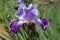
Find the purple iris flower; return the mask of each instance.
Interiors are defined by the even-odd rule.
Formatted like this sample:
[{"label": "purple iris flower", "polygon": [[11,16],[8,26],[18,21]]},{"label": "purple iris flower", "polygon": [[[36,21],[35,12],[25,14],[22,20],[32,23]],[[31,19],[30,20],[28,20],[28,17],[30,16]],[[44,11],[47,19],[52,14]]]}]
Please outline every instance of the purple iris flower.
[{"label": "purple iris flower", "polygon": [[11,15],[8,13],[6,14],[6,18],[10,18]]},{"label": "purple iris flower", "polygon": [[19,18],[18,19],[32,20],[35,19],[38,15],[38,11],[35,6],[34,7],[31,3],[27,8],[24,4],[21,8],[21,6],[19,6],[18,11],[15,16]]},{"label": "purple iris flower", "polygon": [[16,20],[12,20],[10,23],[10,28],[11,32],[16,33],[17,33],[18,28],[22,26],[24,26],[22,25],[30,21],[36,24],[36,23],[41,25],[42,29],[45,30],[47,28],[48,22],[46,18],[42,18],[41,21],[38,17],[38,11],[36,7],[34,5],[30,4],[27,8],[25,5],[19,6],[18,11],[15,15],[19,20],[18,21]]}]

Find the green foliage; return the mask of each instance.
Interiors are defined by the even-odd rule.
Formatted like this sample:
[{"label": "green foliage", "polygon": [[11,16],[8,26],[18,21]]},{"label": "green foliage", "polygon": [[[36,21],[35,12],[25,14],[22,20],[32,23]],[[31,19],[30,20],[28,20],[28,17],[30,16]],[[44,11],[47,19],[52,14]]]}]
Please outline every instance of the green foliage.
[{"label": "green foliage", "polygon": [[[12,14],[11,15],[10,21],[12,19],[17,19],[15,16],[16,9],[15,11],[14,7],[17,6],[16,1],[14,0],[0,0],[0,25],[2,23],[6,24],[7,29],[6,27],[7,30],[6,30],[9,34],[10,35],[6,38],[10,38],[7,40],[60,40],[60,0],[57,1],[57,3],[50,4],[46,5],[47,4],[42,3],[38,6],[39,14],[39,18],[41,18],[43,14],[42,15],[43,10],[44,12],[45,17],[49,20],[49,24],[47,29],[45,30],[47,31],[43,31],[40,25],[36,24],[35,29],[35,31],[33,32],[36,32],[31,35],[32,36],[28,35],[27,31],[27,27],[26,26],[20,27],[17,34],[14,34],[9,31],[9,22],[11,22],[7,19],[6,18],[6,14],[8,13]],[[2,40],[2,38],[0,38],[0,40]],[[4,26],[3,25],[3,27],[4,27]],[[1,28],[1,27],[0,26],[0,28]],[[0,29],[0,31],[1,31],[1,30]]]}]

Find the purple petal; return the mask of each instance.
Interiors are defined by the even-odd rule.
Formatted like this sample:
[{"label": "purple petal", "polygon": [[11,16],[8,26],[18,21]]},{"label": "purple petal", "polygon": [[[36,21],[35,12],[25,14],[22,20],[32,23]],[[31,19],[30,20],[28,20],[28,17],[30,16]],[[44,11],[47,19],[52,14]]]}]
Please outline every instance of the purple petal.
[{"label": "purple petal", "polygon": [[47,27],[48,26],[41,23],[40,24],[43,30],[46,30]]},{"label": "purple petal", "polygon": [[38,12],[36,8],[31,4],[27,7],[23,4],[22,6],[20,5],[18,9],[18,12],[16,13],[16,17],[20,18],[18,19],[23,19],[23,18],[27,20],[35,20],[33,19],[37,18],[37,16]]},{"label": "purple petal", "polygon": [[29,8],[31,9],[27,9],[26,7],[25,12],[27,13],[34,9],[34,7]]},{"label": "purple petal", "polygon": [[18,24],[19,21],[17,20],[11,20],[10,25],[10,31],[14,33],[17,33],[19,27],[23,25],[24,24]]},{"label": "purple petal", "polygon": [[47,25],[48,24],[48,20],[46,18],[42,18],[41,20],[44,25]]},{"label": "purple petal", "polygon": [[[38,19],[37,21],[36,19],[36,23],[39,23],[44,31],[45,30],[46,30],[48,23],[47,21],[47,23],[42,21],[43,20]],[[45,18],[44,17],[44,19],[45,19]],[[45,23],[47,24],[44,24]]]},{"label": "purple petal", "polygon": [[36,14],[39,14],[35,11],[38,10],[32,6],[31,6],[25,9],[26,16],[25,14],[25,19],[29,20],[33,20],[38,17],[37,16]]},{"label": "purple petal", "polygon": [[43,30],[46,30],[48,24],[48,20],[46,18],[42,18],[41,21],[42,23],[39,24],[41,25]]},{"label": "purple petal", "polygon": [[31,12],[30,12],[26,14],[25,17],[26,20],[34,20],[36,15],[35,15]]},{"label": "purple petal", "polygon": [[20,17],[23,13],[23,9],[21,8],[16,14],[16,16]]},{"label": "purple petal", "polygon": [[8,13],[6,14],[6,18],[10,18],[11,15]]},{"label": "purple petal", "polygon": [[17,33],[18,29],[19,26],[17,25],[18,21],[16,20],[11,20],[10,25],[10,31],[14,33]]},{"label": "purple petal", "polygon": [[29,5],[25,10],[26,14],[30,12],[33,12],[33,14],[38,15],[38,11],[36,7],[31,4],[29,4]]},{"label": "purple petal", "polygon": [[27,7],[23,4],[20,4],[18,7],[18,12],[14,15],[19,19],[23,19],[25,15],[25,11],[23,10]]}]

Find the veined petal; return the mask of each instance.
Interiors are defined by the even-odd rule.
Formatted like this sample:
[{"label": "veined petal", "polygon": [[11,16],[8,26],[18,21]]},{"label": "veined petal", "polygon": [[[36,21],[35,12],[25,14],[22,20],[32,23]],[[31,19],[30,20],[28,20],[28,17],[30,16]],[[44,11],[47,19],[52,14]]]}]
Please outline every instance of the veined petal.
[{"label": "veined petal", "polygon": [[25,13],[24,9],[27,7],[25,5],[21,3],[18,7],[18,12],[14,15],[19,19],[23,19],[24,18],[26,13]]},{"label": "veined petal", "polygon": [[38,12],[36,8],[33,8],[35,7],[31,4],[26,8],[25,9],[25,14],[26,12],[25,19],[30,20],[35,20],[33,19],[37,18]]},{"label": "veined petal", "polygon": [[34,11],[33,12],[37,17],[38,15],[37,5],[38,6],[37,4],[32,4],[34,5],[30,4],[32,6],[27,7],[30,8],[34,8],[30,11]]},{"label": "veined petal", "polygon": [[19,19],[24,19],[25,15],[26,15],[23,9],[22,8],[14,15]]},{"label": "veined petal", "polygon": [[10,25],[10,31],[14,33],[17,33],[19,27],[23,25],[23,23],[18,24],[19,21],[17,20],[11,20]]},{"label": "veined petal", "polygon": [[34,20],[36,16],[37,15],[35,15],[31,12],[29,12],[29,13],[25,15],[25,19],[28,20]]},{"label": "veined petal", "polygon": [[[28,10],[28,12],[32,11],[34,15],[35,14],[36,16],[38,16],[38,10],[37,10],[37,7],[36,8],[37,4],[32,5],[32,4],[29,4],[29,6],[26,9]],[[35,5],[36,5],[36,6]]]},{"label": "veined petal", "polygon": [[[37,18],[38,14],[38,10],[31,4],[27,7],[23,5],[22,6],[20,5],[18,9],[18,11],[15,16],[19,18],[20,19],[31,20],[35,20],[33,19]],[[21,7],[20,8],[20,6],[21,6]]]}]

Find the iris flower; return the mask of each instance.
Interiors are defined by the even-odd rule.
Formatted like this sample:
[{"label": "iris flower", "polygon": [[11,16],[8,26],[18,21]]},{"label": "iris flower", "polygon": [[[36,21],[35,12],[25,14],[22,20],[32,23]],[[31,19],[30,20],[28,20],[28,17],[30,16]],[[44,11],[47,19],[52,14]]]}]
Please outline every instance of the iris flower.
[{"label": "iris flower", "polygon": [[30,4],[29,5],[27,8],[23,3],[23,5],[19,4],[18,8],[18,12],[16,12],[15,16],[19,19],[17,20],[11,20],[10,23],[10,31],[14,33],[17,33],[19,27],[23,26],[23,24],[28,23],[30,21],[34,23],[35,24],[40,24],[43,30],[45,30],[46,29],[48,24],[48,20],[46,18],[42,18],[41,21],[38,17],[38,11],[36,7],[34,5]]}]

